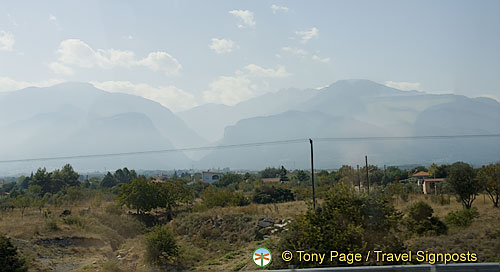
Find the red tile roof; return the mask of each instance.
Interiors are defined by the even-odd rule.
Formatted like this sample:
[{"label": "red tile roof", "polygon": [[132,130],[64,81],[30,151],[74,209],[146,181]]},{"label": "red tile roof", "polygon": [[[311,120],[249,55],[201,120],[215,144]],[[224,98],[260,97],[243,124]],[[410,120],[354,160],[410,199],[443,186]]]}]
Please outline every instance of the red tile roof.
[{"label": "red tile roof", "polygon": [[427,172],[423,171],[420,171],[412,175],[412,177],[426,177],[431,175]]}]

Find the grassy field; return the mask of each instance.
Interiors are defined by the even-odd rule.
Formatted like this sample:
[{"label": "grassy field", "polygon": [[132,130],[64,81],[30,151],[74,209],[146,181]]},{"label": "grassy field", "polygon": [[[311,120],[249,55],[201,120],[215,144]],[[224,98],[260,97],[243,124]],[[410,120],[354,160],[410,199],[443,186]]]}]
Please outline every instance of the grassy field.
[{"label": "grassy field", "polygon": [[[154,269],[144,260],[145,245],[144,240],[145,226],[124,210],[120,210],[110,202],[105,202],[89,208],[87,203],[71,208],[71,215],[60,218],[63,208],[47,207],[52,212],[46,216],[37,209],[28,208],[22,217],[20,210],[8,211],[1,214],[0,223],[0,232],[9,236],[27,259],[30,265],[30,271],[150,271]],[[267,233],[258,227],[260,221],[267,218],[277,222],[286,222],[307,211],[308,204],[302,201],[285,203],[261,205],[256,204],[240,207],[215,208],[199,212],[181,211],[167,224],[174,234],[180,248],[180,254],[176,262],[181,265],[168,267],[169,270],[221,271],[256,270],[256,266],[251,262],[250,255],[257,247],[264,246],[272,249],[277,242],[279,232]],[[405,242],[409,250],[429,250],[435,252],[457,252],[469,251],[477,253],[480,261],[500,261],[500,210],[493,208],[489,200],[483,201],[483,196],[479,196],[474,205],[479,211],[480,216],[468,227],[451,227],[447,236],[413,237]],[[449,212],[463,209],[451,196],[449,204],[441,204],[433,201],[431,196],[417,195],[410,195],[408,201],[395,200],[394,204],[401,212],[406,213],[409,206],[418,201],[424,200],[434,208],[434,214],[443,220]]]}]

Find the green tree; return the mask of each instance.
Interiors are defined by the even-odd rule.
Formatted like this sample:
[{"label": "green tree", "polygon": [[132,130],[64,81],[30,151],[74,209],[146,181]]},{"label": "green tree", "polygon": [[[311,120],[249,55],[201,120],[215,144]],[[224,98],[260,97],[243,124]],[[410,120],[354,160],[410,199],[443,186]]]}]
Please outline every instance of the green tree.
[{"label": "green tree", "polygon": [[280,181],[289,181],[289,179],[287,175],[287,171],[284,166],[281,166],[280,175]]},{"label": "green tree", "polygon": [[436,174],[438,170],[438,165],[434,163],[433,164],[432,163],[428,169],[429,174],[433,177],[435,177]]},{"label": "green tree", "polygon": [[63,166],[63,167],[59,172],[63,181],[64,185],[69,186],[79,186],[80,184],[79,179],[80,175],[76,172],[70,164],[67,164]]},{"label": "green tree", "polygon": [[22,217],[24,217],[24,213],[26,208],[30,206],[32,202],[30,198],[28,196],[24,195],[18,195],[14,200],[14,205],[21,210]]},{"label": "green tree", "polygon": [[102,188],[103,187],[107,187],[109,188],[114,186],[118,183],[117,182],[114,176],[109,172],[107,172],[107,173],[103,179],[101,183]]},{"label": "green tree", "polygon": [[125,205],[129,208],[136,209],[137,213],[138,214],[151,211],[151,210],[160,206],[159,201],[160,201],[158,192],[155,189],[152,183],[147,180],[143,177],[135,179],[129,184],[124,184],[121,186],[117,197],[120,204]]},{"label": "green tree", "polygon": [[213,183],[215,186],[220,187],[226,187],[231,184],[239,183],[240,182],[243,180],[242,176],[238,174],[228,173],[227,173],[218,181]]},{"label": "green tree", "polygon": [[51,177],[51,173],[47,172],[46,168],[39,168],[35,174],[34,174],[30,185],[35,185],[40,186],[42,190],[42,194],[48,193],[56,193],[60,188],[60,186],[56,186],[54,182]]},{"label": "green tree", "polygon": [[24,271],[28,271],[25,260],[20,255],[16,247],[11,243],[10,239],[0,234],[0,271],[19,272]]},{"label": "green tree", "polygon": [[193,193],[183,181],[176,181],[161,183],[154,183],[148,180],[144,177],[138,177],[140,178],[133,179],[131,183],[126,183],[121,185],[118,194],[117,199],[120,204],[136,210],[138,214],[147,212],[157,208],[164,208],[169,212],[180,203],[186,203],[193,200]]},{"label": "green tree", "polygon": [[267,186],[263,186],[255,189],[253,197],[253,201],[260,204],[275,203],[285,202],[294,200],[294,195],[289,189],[283,188],[278,188],[274,186],[271,187]]},{"label": "green tree", "polygon": [[273,167],[271,168],[269,167],[259,172],[261,178],[274,178],[279,176],[281,172],[281,169],[278,169]]},{"label": "green tree", "polygon": [[495,164],[491,164],[482,167],[479,171],[477,175],[477,179],[486,192],[493,203],[494,208],[499,208],[500,186],[500,162]]},{"label": "green tree", "polygon": [[462,202],[462,203],[466,209],[470,209],[472,206],[472,204],[481,190],[481,186],[479,182],[475,179],[475,173],[473,168],[469,164],[462,162],[456,162],[450,166],[449,170],[449,174],[447,180],[451,187],[453,191],[456,195],[458,200]]},{"label": "green tree", "polygon": [[310,179],[310,175],[305,172],[306,171],[300,170],[297,173],[297,178],[299,182],[304,182],[309,180]]}]

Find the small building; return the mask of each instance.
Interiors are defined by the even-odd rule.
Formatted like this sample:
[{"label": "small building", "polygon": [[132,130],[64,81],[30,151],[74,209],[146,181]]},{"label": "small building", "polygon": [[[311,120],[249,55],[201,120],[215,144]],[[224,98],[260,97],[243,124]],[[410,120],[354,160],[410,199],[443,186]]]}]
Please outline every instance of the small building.
[{"label": "small building", "polygon": [[424,179],[422,189],[423,187],[423,193],[426,194],[437,194],[437,184],[440,182],[442,182],[446,180],[443,178],[430,178],[428,179]]},{"label": "small building", "polygon": [[412,177],[412,181],[417,183],[419,186],[423,185],[424,179],[431,177],[429,176],[431,175],[427,172],[423,171],[419,171],[419,172],[413,174]]},{"label": "small building", "polygon": [[203,173],[202,171],[202,181],[206,182],[211,184],[211,183],[219,181],[222,178],[224,174],[225,173],[217,172],[204,171]]}]

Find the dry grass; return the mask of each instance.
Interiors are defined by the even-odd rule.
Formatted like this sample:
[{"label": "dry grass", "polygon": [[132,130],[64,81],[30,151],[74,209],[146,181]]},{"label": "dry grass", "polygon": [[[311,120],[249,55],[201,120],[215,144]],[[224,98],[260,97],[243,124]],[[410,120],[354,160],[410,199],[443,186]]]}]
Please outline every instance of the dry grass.
[{"label": "dry grass", "polygon": [[[100,269],[111,260],[115,258],[116,247],[130,239],[136,239],[130,236],[124,237],[120,232],[119,225],[127,226],[126,231],[131,232],[132,236],[137,235],[140,230],[133,231],[129,226],[136,226],[138,223],[124,215],[121,216],[106,214],[103,208],[93,208],[90,212],[79,214],[89,206],[84,205],[76,207],[71,207],[72,215],[65,217],[59,216],[65,208],[47,207],[52,213],[46,217],[35,208],[27,208],[22,218],[19,210],[5,212],[1,214],[0,223],[0,232],[5,234],[12,239],[15,244],[27,259],[30,265],[30,270],[41,271],[68,271],[72,270],[93,271]],[[112,218],[115,226],[111,225],[100,218]]]},{"label": "dry grass", "polygon": [[[141,231],[135,226],[136,220],[104,208],[111,202],[104,202],[101,206],[92,208],[90,213],[80,215],[80,211],[86,209],[88,205],[71,208],[73,214],[65,219],[59,217],[64,208],[48,207],[52,212],[48,219],[35,208],[27,209],[23,218],[19,210],[3,213],[0,220],[0,232],[8,234],[30,262],[32,270],[43,271],[57,270],[62,271],[149,271],[153,269],[142,259],[145,248]],[[200,212],[188,213],[180,213],[167,225],[174,230],[180,249],[178,260],[184,267],[177,266],[167,268],[167,270],[223,271],[256,270],[250,258],[251,252],[261,246],[271,247],[278,242],[278,236],[272,236],[267,240],[255,241],[254,232],[257,228],[258,219],[266,217],[285,219],[292,218],[306,212],[310,204],[302,201],[273,204],[252,204],[247,206],[216,208]],[[415,237],[407,240],[407,248],[413,250],[429,250],[435,252],[461,252],[469,250],[478,254],[480,261],[500,261],[500,209],[493,208],[489,199],[479,196],[473,206],[478,208],[480,217],[474,220],[471,226],[463,228],[451,227],[447,236]],[[456,202],[454,196],[450,197],[450,204],[444,205],[432,201],[431,196],[417,195],[410,195],[408,202],[394,200],[395,207],[405,214],[411,204],[421,200],[425,201],[433,207],[435,215],[443,220],[449,212],[462,209],[461,204]],[[214,222],[221,219],[222,226],[213,226]]]},{"label": "dry grass", "polygon": [[[414,250],[428,250],[432,252],[439,252],[443,253],[450,252],[466,252],[468,251],[477,253],[479,262],[491,261],[500,262],[500,209],[493,207],[491,201],[486,197],[480,194],[472,205],[479,210],[479,218],[474,219],[473,223],[467,227],[450,227],[448,234],[444,236],[424,237],[413,238],[407,241],[408,248]],[[463,209],[461,203],[457,202],[454,196],[451,196],[450,204],[446,205],[441,205],[437,203],[433,203],[430,196],[420,195],[412,195],[408,202],[404,203],[400,201],[396,202],[396,207],[405,213],[410,205],[418,201],[422,200],[431,205],[434,211],[434,215],[443,220],[449,212],[455,211]]]}]

